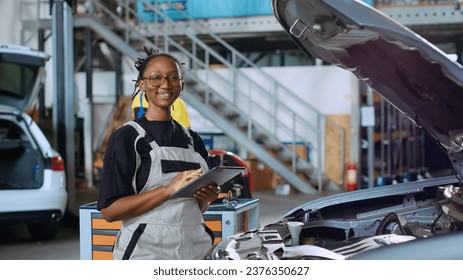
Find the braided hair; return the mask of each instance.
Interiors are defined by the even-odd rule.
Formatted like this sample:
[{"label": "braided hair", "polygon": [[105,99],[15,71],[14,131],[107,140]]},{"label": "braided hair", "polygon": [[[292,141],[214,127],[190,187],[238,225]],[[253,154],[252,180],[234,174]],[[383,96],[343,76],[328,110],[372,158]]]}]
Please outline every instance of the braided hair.
[{"label": "braided hair", "polygon": [[[131,97],[132,101],[137,95],[140,91],[138,87],[140,81],[142,77],[146,67],[151,60],[155,58],[163,56],[171,59],[179,66],[180,70],[181,71],[182,71],[182,66],[185,64],[180,62],[177,58],[172,55],[168,53],[163,53],[162,51],[161,53],[159,49],[150,48],[149,50],[146,46],[142,46],[147,56],[146,58],[142,58],[138,57],[136,60],[134,65],[136,69],[137,69],[139,73],[136,80],[132,80],[135,82],[134,90]],[[182,72],[179,74],[183,76]]]}]

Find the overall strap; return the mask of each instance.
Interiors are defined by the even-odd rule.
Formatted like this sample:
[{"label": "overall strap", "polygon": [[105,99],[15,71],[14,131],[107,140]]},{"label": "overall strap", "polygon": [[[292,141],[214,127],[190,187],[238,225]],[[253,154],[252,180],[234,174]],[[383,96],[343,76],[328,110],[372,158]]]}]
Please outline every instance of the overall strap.
[{"label": "overall strap", "polygon": [[136,122],[134,121],[129,121],[124,125],[129,125],[133,127],[138,133],[139,134],[135,140],[133,146],[133,148],[135,152],[135,171],[132,178],[132,187],[134,191],[134,193],[138,193],[137,184],[136,185],[138,171],[140,167],[141,163],[141,157],[138,151],[137,150],[137,145],[138,141],[142,140],[146,141],[149,146],[153,149],[159,147],[158,145],[151,135]]},{"label": "overall strap", "polygon": [[141,137],[145,139],[150,146],[154,149],[159,147],[157,143],[155,142],[153,136],[152,138],[151,134],[147,133],[145,129],[138,124],[137,122],[133,121],[129,121],[124,125],[129,125],[133,127],[138,132]]},{"label": "overall strap", "polygon": [[190,134],[189,129],[186,127],[180,124],[179,124],[182,128],[184,132],[188,139],[188,148],[193,151],[195,151],[194,148],[194,141],[191,135]]}]

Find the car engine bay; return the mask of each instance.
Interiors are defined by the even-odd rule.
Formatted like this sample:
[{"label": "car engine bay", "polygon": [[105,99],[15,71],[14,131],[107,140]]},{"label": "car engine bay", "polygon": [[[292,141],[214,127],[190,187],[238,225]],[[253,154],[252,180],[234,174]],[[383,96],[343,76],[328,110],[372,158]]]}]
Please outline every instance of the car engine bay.
[{"label": "car engine bay", "polygon": [[[351,194],[340,194],[336,199],[329,198],[333,203],[320,209],[309,207],[315,203],[308,203],[283,218],[279,222],[268,225],[261,229],[249,231],[229,237],[215,246],[206,259],[261,259],[266,260],[289,259],[310,259],[314,260],[329,259],[348,259],[360,253],[391,245],[440,236],[463,231],[463,191],[457,180],[452,184],[431,186],[420,188],[418,182],[404,184],[402,191],[396,186],[388,187],[383,190],[387,195],[362,199],[350,200]],[[298,242],[295,246],[291,244],[291,234],[287,224],[294,221],[303,223]],[[354,192],[361,198],[363,190]],[[344,195],[350,198],[343,199]],[[327,200],[323,198],[319,201]]]}]

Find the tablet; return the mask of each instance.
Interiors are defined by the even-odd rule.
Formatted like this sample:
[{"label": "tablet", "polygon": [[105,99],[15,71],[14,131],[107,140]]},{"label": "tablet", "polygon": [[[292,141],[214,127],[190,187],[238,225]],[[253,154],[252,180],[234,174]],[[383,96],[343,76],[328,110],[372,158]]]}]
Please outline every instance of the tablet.
[{"label": "tablet", "polygon": [[175,192],[171,197],[172,198],[193,197],[195,192],[201,188],[207,186],[211,184],[215,184],[220,186],[227,182],[236,176],[242,173],[245,169],[244,167],[230,166],[219,166],[213,168],[209,170],[201,176],[194,180]]}]

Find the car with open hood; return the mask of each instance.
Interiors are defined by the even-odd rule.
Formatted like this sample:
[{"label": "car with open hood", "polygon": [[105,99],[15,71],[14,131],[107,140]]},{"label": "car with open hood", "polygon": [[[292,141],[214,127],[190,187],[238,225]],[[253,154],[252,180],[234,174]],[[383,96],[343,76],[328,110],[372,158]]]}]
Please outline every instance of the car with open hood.
[{"label": "car with open hood", "polygon": [[0,45],[0,224],[13,224],[26,223],[30,234],[35,240],[42,240],[54,237],[58,231],[66,209],[67,201],[66,180],[63,160],[59,153],[54,149],[43,132],[27,111],[31,109],[45,81],[45,65],[49,58],[47,54],[27,47],[12,45]]},{"label": "car with open hood", "polygon": [[[409,29],[370,6],[355,0],[272,0],[273,10],[278,21],[301,50],[307,54],[349,71],[377,92],[430,136],[447,154],[454,169],[454,175],[409,182],[337,194],[310,201],[284,214],[273,223],[257,229],[235,235],[223,240],[212,249],[206,259],[443,259],[463,259],[463,189],[461,185],[463,172],[463,68],[435,46]],[[294,223],[299,231],[294,231]]]}]

